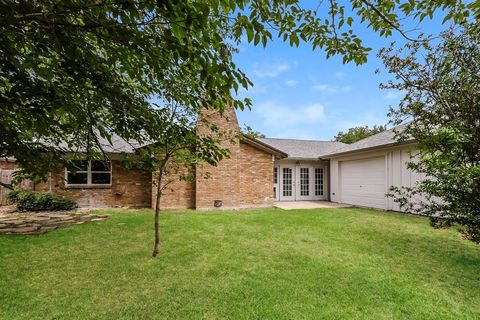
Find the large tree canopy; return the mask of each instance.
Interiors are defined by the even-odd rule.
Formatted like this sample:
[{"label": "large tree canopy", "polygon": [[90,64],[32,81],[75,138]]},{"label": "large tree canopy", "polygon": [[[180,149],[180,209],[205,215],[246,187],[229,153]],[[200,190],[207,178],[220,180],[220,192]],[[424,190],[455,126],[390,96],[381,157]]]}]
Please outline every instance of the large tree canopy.
[{"label": "large tree canopy", "polygon": [[164,88],[174,86],[179,79],[189,79],[188,89],[177,93],[173,100],[195,111],[206,105],[221,110],[227,103],[239,108],[250,107],[250,101],[231,98],[231,93],[241,87],[247,87],[252,84],[233,62],[232,56],[242,36],[246,35],[249,42],[266,45],[275,35],[297,47],[302,40],[327,52],[327,56],[341,55],[344,62],[365,63],[369,49],[356,34],[355,25],[363,22],[382,36],[388,36],[397,31],[409,39],[400,22],[406,17],[419,21],[441,9],[447,20],[458,22],[478,13],[479,3],[464,4],[460,1],[443,1],[389,0],[379,3],[363,0],[317,2],[310,8],[295,0],[204,0],[190,1],[156,0],[129,1],[103,0],[7,0],[0,3],[0,157],[15,157],[28,173],[45,174],[51,165],[65,160],[64,153],[73,150],[82,150],[92,157],[100,151],[99,138],[110,139],[112,134],[142,142],[145,125],[155,117],[151,103],[152,99],[165,99]]},{"label": "large tree canopy", "polygon": [[394,188],[392,194],[403,207],[410,211],[430,216],[435,227],[456,224],[464,226],[465,235],[473,241],[480,242],[480,48],[480,24],[476,23],[441,34],[441,43],[432,47],[425,43],[409,44],[406,49],[398,51],[390,48],[380,52],[388,70],[398,79],[387,84],[386,87],[405,91],[405,96],[398,109],[391,110],[397,122],[409,121],[399,135],[401,139],[417,139],[419,154],[408,164],[411,169],[421,173],[424,179],[416,185],[406,188]]},{"label": "large tree canopy", "polygon": [[347,132],[340,131],[334,138],[335,141],[342,142],[348,144],[350,144],[358,141],[386,130],[386,125],[374,125],[371,129],[367,126],[360,126],[349,128]]}]

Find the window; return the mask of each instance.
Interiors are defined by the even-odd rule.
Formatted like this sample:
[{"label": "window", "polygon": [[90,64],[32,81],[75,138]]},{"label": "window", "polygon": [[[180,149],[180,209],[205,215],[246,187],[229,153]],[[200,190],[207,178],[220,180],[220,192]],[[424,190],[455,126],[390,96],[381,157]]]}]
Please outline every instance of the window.
[{"label": "window", "polygon": [[71,186],[82,185],[111,185],[111,164],[109,161],[95,160],[90,161],[86,160],[74,160],[71,167],[66,168],[66,177],[67,185]]},{"label": "window", "polygon": [[283,196],[287,197],[288,196],[292,196],[293,192],[291,191],[293,190],[292,185],[293,180],[292,173],[292,169],[290,168],[283,168]]},{"label": "window", "polygon": [[300,168],[300,195],[303,196],[309,196],[309,168]]},{"label": "window", "polygon": [[323,168],[315,168],[315,196],[322,196],[323,194]]}]

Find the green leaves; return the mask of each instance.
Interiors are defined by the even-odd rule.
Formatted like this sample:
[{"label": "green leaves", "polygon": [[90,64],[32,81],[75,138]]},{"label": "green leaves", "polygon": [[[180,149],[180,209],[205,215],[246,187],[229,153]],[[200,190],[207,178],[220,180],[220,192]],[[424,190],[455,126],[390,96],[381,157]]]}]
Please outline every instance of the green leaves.
[{"label": "green leaves", "polygon": [[478,22],[464,25],[461,30],[452,30],[442,33],[439,45],[433,46],[423,43],[413,43],[400,50],[396,50],[392,47],[384,49],[380,54],[386,67],[398,81],[389,83],[383,86],[388,89],[402,90],[405,95],[399,106],[391,111],[397,123],[410,120],[398,137],[403,140],[414,138],[418,143],[419,155],[409,163],[409,167],[425,178],[419,184],[406,190],[398,190],[394,200],[401,202],[412,212],[428,215],[432,218],[432,225],[439,227],[456,224],[465,226],[465,236],[474,242],[480,242],[480,201],[478,195],[480,191],[480,132],[479,128],[480,106],[480,35]]},{"label": "green leaves", "polygon": [[205,105],[220,109],[229,103],[238,109],[251,108],[251,101],[234,99],[230,94],[241,87],[247,88],[253,84],[232,60],[236,47],[244,35],[252,45],[267,46],[274,36],[297,48],[302,42],[317,50],[325,50],[327,57],[340,56],[343,62],[366,63],[370,49],[356,33],[358,23],[365,23],[367,27],[385,37],[401,30],[401,21],[407,14],[418,20],[430,17],[440,9],[446,14],[445,20],[459,23],[472,16],[478,16],[480,8],[476,2],[465,4],[449,1],[390,0],[379,2],[355,0],[346,3],[337,1],[322,2],[314,9],[295,0],[260,1],[256,0],[143,1],[121,1],[67,0],[63,1],[45,0],[0,1],[0,107],[0,157],[14,157],[29,171],[45,175],[51,165],[63,162],[67,152],[82,150],[90,157],[101,155],[102,146],[98,144],[99,136],[108,142],[114,133],[126,140],[143,140],[142,131],[154,121],[163,126],[152,112],[152,101],[175,101],[195,114]]},{"label": "green leaves", "polygon": [[374,125],[371,129],[367,126],[361,127],[362,126],[350,128],[347,132],[340,131],[335,137],[334,140],[340,142],[350,144],[358,141],[386,130],[386,125]]}]

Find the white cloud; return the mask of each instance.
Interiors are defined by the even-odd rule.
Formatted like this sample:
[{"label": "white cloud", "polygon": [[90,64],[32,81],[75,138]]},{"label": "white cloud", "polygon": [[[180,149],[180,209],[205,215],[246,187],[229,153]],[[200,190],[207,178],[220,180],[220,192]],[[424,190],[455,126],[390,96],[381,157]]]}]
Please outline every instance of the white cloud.
[{"label": "white cloud", "polygon": [[332,86],[325,84],[318,84],[312,86],[312,90],[321,92],[336,93],[337,89],[337,87],[336,86]]},{"label": "white cloud", "polygon": [[385,98],[385,99],[392,100],[396,100],[402,98],[405,93],[402,91],[390,90],[386,93]]},{"label": "white cloud", "polygon": [[271,101],[269,101],[256,105],[253,109],[254,111],[260,118],[265,127],[270,131],[280,132],[295,129],[295,127],[300,126],[316,124],[320,123],[325,118],[324,110],[324,106],[318,103],[301,106],[286,106],[277,104]]},{"label": "white cloud", "polygon": [[330,94],[342,93],[350,91],[351,87],[351,86],[348,85],[344,86],[338,86],[326,84],[316,84],[311,87],[312,90],[315,91]]},{"label": "white cloud", "polygon": [[374,113],[370,111],[356,115],[354,119],[348,120],[341,120],[336,123],[338,130],[343,130],[341,131],[347,130],[354,127],[361,126],[367,126],[372,127],[375,125],[384,125],[389,123],[389,120],[386,114],[378,113]]},{"label": "white cloud", "polygon": [[290,65],[285,62],[277,61],[266,61],[266,62],[254,64],[253,69],[253,74],[258,77],[261,78],[272,78],[276,77],[280,74],[290,69]]},{"label": "white cloud", "polygon": [[323,105],[319,104],[314,104],[304,107],[304,108],[300,110],[305,113],[305,114],[308,118],[307,122],[317,122],[322,119],[323,119],[324,115],[324,109]]},{"label": "white cloud", "polygon": [[297,85],[295,84],[298,84],[298,81],[297,80],[289,79],[291,80],[287,80],[286,79],[285,84],[290,87]]}]

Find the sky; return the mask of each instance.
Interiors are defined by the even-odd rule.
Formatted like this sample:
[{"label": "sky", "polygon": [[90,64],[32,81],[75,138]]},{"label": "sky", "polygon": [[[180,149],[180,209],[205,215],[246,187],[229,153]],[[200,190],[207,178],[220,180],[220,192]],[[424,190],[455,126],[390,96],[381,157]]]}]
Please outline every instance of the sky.
[{"label": "sky", "polygon": [[[234,58],[235,63],[241,68],[254,83],[253,89],[239,91],[238,96],[252,98],[252,110],[237,111],[238,120],[241,127],[246,124],[269,137],[314,140],[332,140],[339,131],[345,131],[354,126],[370,126],[387,124],[389,120],[387,113],[390,106],[397,106],[402,96],[400,92],[381,90],[378,85],[392,78],[382,68],[382,62],[376,55],[379,49],[386,46],[394,39],[400,45],[406,41],[396,34],[389,38],[382,38],[372,31],[360,27],[357,32],[365,44],[373,48],[365,65],[357,66],[353,63],[343,64],[340,57],[326,58],[323,50],[312,51],[310,44],[301,43],[299,48],[291,47],[277,38],[265,48],[248,43],[245,39],[239,46],[239,52]],[[434,22],[425,22],[416,32],[436,33],[446,27]],[[375,74],[375,69],[380,69],[380,74]]]}]

